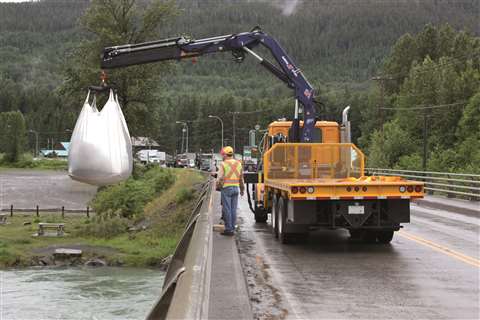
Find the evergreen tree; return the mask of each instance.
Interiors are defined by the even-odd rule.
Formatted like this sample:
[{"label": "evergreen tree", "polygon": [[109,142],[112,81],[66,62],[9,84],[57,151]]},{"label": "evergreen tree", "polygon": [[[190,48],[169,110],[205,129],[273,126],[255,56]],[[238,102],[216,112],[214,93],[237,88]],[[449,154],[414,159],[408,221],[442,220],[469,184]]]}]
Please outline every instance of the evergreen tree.
[{"label": "evergreen tree", "polygon": [[0,113],[0,152],[4,152],[3,161],[11,162],[15,162],[19,161],[23,153],[25,147],[26,135],[25,121],[21,112],[17,111],[6,112]]}]

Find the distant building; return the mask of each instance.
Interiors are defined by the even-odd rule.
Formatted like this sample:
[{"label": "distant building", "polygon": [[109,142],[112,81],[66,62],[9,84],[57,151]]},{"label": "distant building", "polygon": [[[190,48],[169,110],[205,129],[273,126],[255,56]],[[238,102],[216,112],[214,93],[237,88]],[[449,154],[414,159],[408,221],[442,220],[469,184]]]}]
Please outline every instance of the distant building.
[{"label": "distant building", "polygon": [[54,149],[42,149],[40,150],[40,154],[45,157],[53,157],[55,153],[56,157],[64,158],[67,158],[69,149],[70,142],[61,142],[57,144],[55,144]]},{"label": "distant building", "polygon": [[160,146],[156,141],[151,138],[147,137],[131,137],[132,146],[134,154],[135,153],[142,149],[154,149],[159,150]]}]

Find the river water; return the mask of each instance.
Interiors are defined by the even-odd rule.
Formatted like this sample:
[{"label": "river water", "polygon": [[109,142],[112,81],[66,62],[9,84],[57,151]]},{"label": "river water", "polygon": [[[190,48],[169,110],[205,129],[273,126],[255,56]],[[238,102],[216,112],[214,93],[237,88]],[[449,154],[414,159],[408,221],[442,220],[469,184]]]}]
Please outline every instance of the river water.
[{"label": "river water", "polygon": [[148,269],[103,267],[99,268],[85,267],[77,268],[34,268],[0,271],[0,320],[20,319],[24,320],[63,319],[144,319],[160,294],[164,278],[164,272]]}]

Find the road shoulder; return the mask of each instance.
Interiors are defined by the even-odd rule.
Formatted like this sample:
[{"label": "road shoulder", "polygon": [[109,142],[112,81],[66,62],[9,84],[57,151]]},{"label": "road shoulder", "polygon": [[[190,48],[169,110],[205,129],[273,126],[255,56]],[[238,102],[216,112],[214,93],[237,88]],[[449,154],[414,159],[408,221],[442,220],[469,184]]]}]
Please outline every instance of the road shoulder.
[{"label": "road shoulder", "polygon": [[[241,265],[236,241],[234,237],[221,236],[218,231],[214,231],[212,237],[213,244],[212,253],[212,262],[208,319],[253,319],[253,315],[251,307],[245,280]],[[220,217],[220,195],[217,191],[213,196],[214,198],[214,208],[218,208],[218,210],[212,210],[215,216],[211,219],[216,223]]]},{"label": "road shoulder", "polygon": [[438,196],[427,195],[422,199],[417,199],[413,201],[419,206],[447,211],[458,213],[470,216],[478,217],[480,214],[480,201],[471,201],[459,199],[454,199]]}]

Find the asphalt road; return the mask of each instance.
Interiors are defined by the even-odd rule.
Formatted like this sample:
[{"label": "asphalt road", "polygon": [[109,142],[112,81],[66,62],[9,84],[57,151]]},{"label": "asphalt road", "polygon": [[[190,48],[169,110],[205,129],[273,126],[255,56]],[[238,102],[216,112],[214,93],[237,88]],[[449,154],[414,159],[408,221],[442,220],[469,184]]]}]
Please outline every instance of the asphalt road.
[{"label": "asphalt road", "polygon": [[15,208],[27,209],[34,208],[37,204],[41,209],[60,208],[63,206],[67,209],[86,209],[87,204],[93,197],[97,191],[97,187],[75,181],[70,178],[66,171],[56,170],[9,169],[2,169],[0,172],[0,208],[8,208],[13,204]]},{"label": "asphalt road", "polygon": [[256,224],[244,197],[239,206],[239,220],[240,230],[237,239],[243,269],[255,318],[262,319],[480,319],[479,277],[480,273],[479,247],[480,217],[469,217],[464,215],[429,209],[412,205],[412,222],[395,235],[390,245],[367,244],[350,241],[347,231],[313,231],[307,244],[282,245],[272,237],[269,224]]}]

